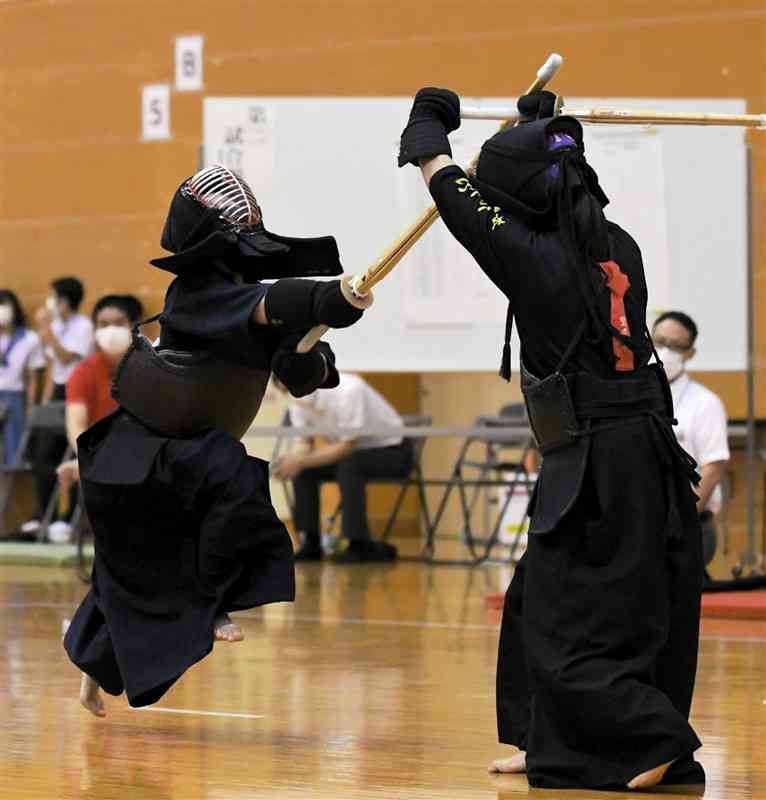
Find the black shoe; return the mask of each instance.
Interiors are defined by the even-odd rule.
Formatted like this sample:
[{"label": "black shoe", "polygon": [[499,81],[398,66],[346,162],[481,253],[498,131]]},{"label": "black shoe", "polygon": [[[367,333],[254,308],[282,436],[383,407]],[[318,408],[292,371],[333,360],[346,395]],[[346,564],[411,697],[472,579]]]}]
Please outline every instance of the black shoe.
[{"label": "black shoe", "polygon": [[323,557],[323,552],[319,542],[304,542],[295,554],[293,559],[296,561],[315,561],[313,562],[321,561]]},{"label": "black shoe", "polygon": [[384,541],[376,542],[376,547],[381,555],[382,557],[380,560],[389,562],[397,560],[398,556],[398,549],[394,546]]},{"label": "black shoe", "polygon": [[396,560],[398,552],[394,546],[384,542],[374,542],[369,540],[357,541],[350,541],[348,546],[344,551],[333,557],[334,562],[343,564],[356,563],[371,563],[390,562]]}]

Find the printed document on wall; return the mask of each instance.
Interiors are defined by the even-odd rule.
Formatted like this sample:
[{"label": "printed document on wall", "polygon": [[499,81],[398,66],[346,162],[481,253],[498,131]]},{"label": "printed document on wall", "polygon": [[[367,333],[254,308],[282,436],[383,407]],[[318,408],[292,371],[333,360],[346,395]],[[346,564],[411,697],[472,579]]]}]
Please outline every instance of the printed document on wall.
[{"label": "printed document on wall", "polygon": [[607,218],[626,230],[635,240],[641,249],[649,296],[648,317],[653,318],[658,310],[667,308],[670,301],[670,255],[668,232],[662,133],[652,128],[612,128],[589,126],[586,133],[586,158],[599,175],[600,185],[611,201],[605,210]]}]

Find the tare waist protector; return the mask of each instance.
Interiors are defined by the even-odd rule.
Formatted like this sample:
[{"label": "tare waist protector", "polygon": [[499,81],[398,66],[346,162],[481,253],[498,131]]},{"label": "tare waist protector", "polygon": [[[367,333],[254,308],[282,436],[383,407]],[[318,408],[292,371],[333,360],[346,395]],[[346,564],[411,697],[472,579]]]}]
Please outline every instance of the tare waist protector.
[{"label": "tare waist protector", "polygon": [[584,435],[588,434],[589,422],[596,419],[602,422],[635,417],[647,414],[658,414],[671,419],[673,415],[672,399],[664,374],[656,364],[640,369],[632,378],[619,380],[605,380],[584,372],[564,374],[557,372],[544,379],[539,379],[526,370],[522,363],[522,388],[530,422],[539,450],[545,454],[573,444]]},{"label": "tare waist protector", "polygon": [[169,349],[156,350],[145,336],[134,331],[133,342],[117,369],[112,387],[112,396],[124,409],[154,432],[171,437],[189,437],[211,428],[222,430],[239,439],[245,434],[259,410],[269,378],[269,371],[225,362],[212,352],[194,353]]}]

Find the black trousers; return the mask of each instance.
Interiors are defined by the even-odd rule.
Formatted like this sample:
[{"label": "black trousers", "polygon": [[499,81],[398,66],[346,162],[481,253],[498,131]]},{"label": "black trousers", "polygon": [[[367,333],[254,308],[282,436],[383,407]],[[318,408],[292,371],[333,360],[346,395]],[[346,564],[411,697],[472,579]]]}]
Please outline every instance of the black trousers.
[{"label": "black trousers", "polygon": [[714,515],[711,511],[705,510],[699,516],[702,533],[702,539],[703,561],[705,568],[713,560],[717,547],[717,530]]},{"label": "black trousers", "polygon": [[[36,517],[41,520],[45,513],[49,501],[57,482],[56,469],[61,462],[67,448],[68,443],[65,433],[44,432],[34,433],[30,446],[35,482],[37,505]],[[55,384],[51,401],[62,402],[66,399],[66,386],[62,384]],[[69,510],[66,517],[70,516],[77,498],[74,489],[70,493]]]},{"label": "black trousers", "polygon": [[406,440],[395,446],[358,450],[335,464],[304,470],[293,481],[295,498],[294,521],[296,529],[304,532],[309,540],[318,541],[320,530],[320,487],[322,482],[335,481],[339,485],[342,504],[342,535],[349,540],[363,541],[370,539],[366,507],[366,484],[370,478],[403,478],[409,476],[413,463],[413,451],[411,443]]}]

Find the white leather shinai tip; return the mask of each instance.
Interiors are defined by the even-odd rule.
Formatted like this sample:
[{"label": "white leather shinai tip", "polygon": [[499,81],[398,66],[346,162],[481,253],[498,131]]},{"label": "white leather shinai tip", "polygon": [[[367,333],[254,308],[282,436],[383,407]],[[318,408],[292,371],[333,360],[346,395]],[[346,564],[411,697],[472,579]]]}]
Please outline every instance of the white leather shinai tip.
[{"label": "white leather shinai tip", "polygon": [[760,116],[760,120],[761,120],[759,128],[762,129],[766,129],[766,114],[761,114]]},{"label": "white leather shinai tip", "polygon": [[552,53],[543,66],[538,70],[537,75],[538,78],[546,82],[550,82],[560,68],[563,62],[563,59],[561,55],[557,53]]}]

